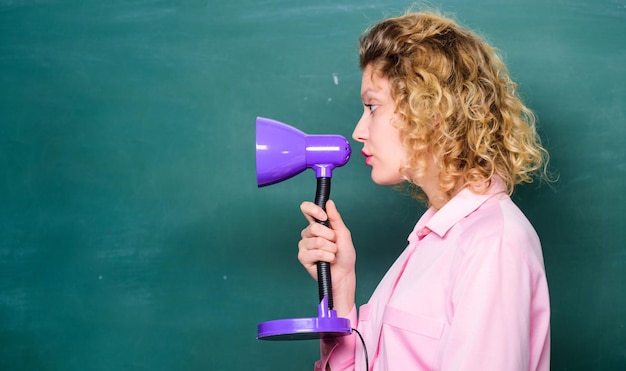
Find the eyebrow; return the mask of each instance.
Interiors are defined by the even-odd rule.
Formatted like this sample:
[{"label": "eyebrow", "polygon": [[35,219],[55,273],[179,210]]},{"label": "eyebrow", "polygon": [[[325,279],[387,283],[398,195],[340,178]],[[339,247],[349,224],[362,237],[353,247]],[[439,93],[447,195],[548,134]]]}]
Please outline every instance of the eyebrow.
[{"label": "eyebrow", "polygon": [[361,95],[361,99],[364,100],[365,100],[365,96],[369,93],[372,92],[376,93],[376,90],[372,89],[373,88],[368,88],[368,89],[362,92]]}]

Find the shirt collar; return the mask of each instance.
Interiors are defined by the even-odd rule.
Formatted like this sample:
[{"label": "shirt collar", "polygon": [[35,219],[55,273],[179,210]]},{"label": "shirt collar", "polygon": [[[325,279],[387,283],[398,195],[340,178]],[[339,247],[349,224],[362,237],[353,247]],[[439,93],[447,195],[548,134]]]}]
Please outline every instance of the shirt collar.
[{"label": "shirt collar", "polygon": [[423,215],[418,222],[415,228],[409,237],[409,242],[413,242],[421,239],[431,232],[436,233],[439,237],[443,237],[449,230],[454,225],[459,221],[470,214],[481,206],[487,200],[497,194],[505,193],[505,185],[499,176],[492,176],[489,189],[483,194],[476,194],[466,187],[458,193],[439,210],[430,207]]}]

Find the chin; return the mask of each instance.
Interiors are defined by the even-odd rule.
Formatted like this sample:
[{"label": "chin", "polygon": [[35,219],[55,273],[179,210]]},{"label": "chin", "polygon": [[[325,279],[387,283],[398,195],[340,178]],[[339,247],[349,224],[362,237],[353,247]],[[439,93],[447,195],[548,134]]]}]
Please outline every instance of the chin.
[{"label": "chin", "polygon": [[387,186],[396,185],[401,183],[405,180],[400,177],[396,176],[384,176],[376,174],[372,171],[371,177],[372,181],[376,184],[379,185],[385,185]]}]

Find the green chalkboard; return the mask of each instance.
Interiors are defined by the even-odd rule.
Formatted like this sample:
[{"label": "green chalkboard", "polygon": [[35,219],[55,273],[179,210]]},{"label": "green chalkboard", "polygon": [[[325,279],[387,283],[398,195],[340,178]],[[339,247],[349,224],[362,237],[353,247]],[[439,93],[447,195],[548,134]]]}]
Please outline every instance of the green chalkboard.
[{"label": "green chalkboard", "polygon": [[[300,201],[313,199],[316,186],[311,172],[267,188],[256,188],[253,126],[256,116],[271,117],[313,134],[336,133],[349,137],[360,112],[357,37],[367,26],[388,15],[398,15],[412,3],[408,1],[297,1],[275,0],[188,1],[138,0],[122,1],[0,1],[0,370],[308,370],[319,354],[317,341],[269,342],[255,340],[257,323],[273,319],[315,316],[318,288],[296,261],[297,241],[305,222],[299,212]],[[519,1],[441,1],[429,2],[485,36],[501,50],[524,97],[538,115],[541,134],[552,155],[552,167],[561,177],[552,187],[532,185],[521,188],[514,197],[537,228],[543,243],[552,300],[552,369],[557,370],[614,370],[626,366],[626,108],[626,2],[620,0]],[[354,235],[359,255],[357,301],[364,303],[385,271],[405,245],[407,236],[423,208],[398,191],[372,184],[355,142],[355,160],[334,172],[332,193]]]}]

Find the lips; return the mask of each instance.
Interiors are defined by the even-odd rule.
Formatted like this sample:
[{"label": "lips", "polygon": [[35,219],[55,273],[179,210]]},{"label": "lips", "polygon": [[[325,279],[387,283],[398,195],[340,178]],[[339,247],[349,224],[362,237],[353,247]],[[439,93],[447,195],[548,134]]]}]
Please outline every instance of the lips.
[{"label": "lips", "polygon": [[363,149],[361,152],[361,154],[365,157],[366,157],[365,163],[367,164],[365,165],[370,165],[371,160],[372,156],[364,151]]}]

